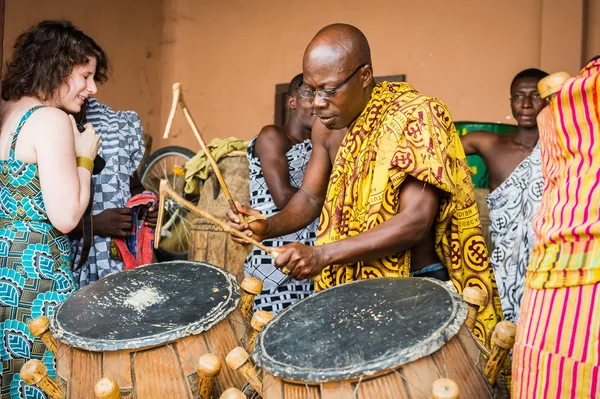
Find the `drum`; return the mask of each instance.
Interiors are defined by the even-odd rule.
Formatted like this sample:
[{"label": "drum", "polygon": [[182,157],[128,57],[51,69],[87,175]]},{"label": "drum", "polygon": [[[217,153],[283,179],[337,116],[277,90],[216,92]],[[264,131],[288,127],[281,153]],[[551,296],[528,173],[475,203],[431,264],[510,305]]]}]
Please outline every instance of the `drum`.
[{"label": "drum", "polygon": [[[237,276],[239,281],[243,280],[244,273],[243,269],[244,261],[252,247],[244,246],[234,243],[228,233],[202,219],[196,219],[191,226],[189,244],[189,259],[207,262],[223,268]],[[218,165],[233,198],[242,204],[248,206],[250,200],[249,195],[249,174],[248,161],[244,152],[237,151],[231,156],[227,156],[218,161]],[[229,209],[229,205],[214,174],[212,172],[200,189],[200,195],[198,206],[209,213],[225,221],[225,213]]]},{"label": "drum", "polygon": [[[244,336],[247,323],[237,306],[240,301],[240,291],[233,275],[217,267],[205,263],[185,261],[176,261],[144,266],[110,275],[79,291],[57,307],[50,322],[51,335],[57,340],[56,379],[66,399],[94,398],[94,386],[104,377],[117,383],[123,398],[199,398],[199,379],[206,361],[210,364],[219,363],[232,348],[244,343]],[[242,388],[245,380],[224,366],[216,379],[217,395],[230,387]],[[209,353],[213,354],[218,358],[203,356]]]},{"label": "drum", "polygon": [[490,384],[484,372],[485,363],[471,333],[465,325],[468,307],[461,297],[439,281],[426,278],[378,278],[347,283],[318,293],[295,304],[267,324],[258,336],[253,356],[257,367],[263,370],[256,373],[251,359],[245,358],[243,349],[238,348],[229,354],[227,360],[229,366],[241,372],[265,399],[314,398],[390,398],[429,398],[435,383],[454,380],[462,398],[486,398],[509,397],[503,384]]}]

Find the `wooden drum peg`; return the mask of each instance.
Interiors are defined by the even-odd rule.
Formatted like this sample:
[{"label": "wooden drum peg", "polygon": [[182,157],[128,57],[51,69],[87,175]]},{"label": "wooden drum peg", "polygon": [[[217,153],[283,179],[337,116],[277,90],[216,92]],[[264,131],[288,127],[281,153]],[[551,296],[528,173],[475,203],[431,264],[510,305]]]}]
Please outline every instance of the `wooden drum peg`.
[{"label": "wooden drum peg", "polygon": [[558,72],[549,75],[542,79],[538,83],[538,91],[543,99],[550,99],[552,95],[558,93],[570,76],[567,72]]},{"label": "wooden drum peg", "polygon": [[250,314],[255,295],[262,293],[263,282],[258,279],[254,277],[248,276],[243,279],[241,284],[241,288],[240,299],[239,307],[243,316],[246,318],[248,318]]},{"label": "wooden drum peg", "polygon": [[485,366],[485,373],[491,384],[494,384],[500,371],[506,357],[507,357],[515,342],[516,330],[517,328],[515,324],[507,321],[502,321],[497,324],[493,332],[491,340],[492,342],[492,347],[491,354]]},{"label": "wooden drum peg", "polygon": [[459,389],[457,385],[454,381],[450,379],[443,378],[435,381],[432,385],[431,398],[434,399],[459,399]]},{"label": "wooden drum peg", "polygon": [[114,379],[105,377],[99,380],[96,384],[94,388],[94,392],[97,399],[120,399],[121,397],[120,393],[120,389],[117,383]]},{"label": "wooden drum peg", "polygon": [[479,288],[473,287],[466,287],[463,292],[463,297],[465,301],[469,305],[467,317],[465,323],[471,332],[475,326],[479,309],[479,307],[484,306],[487,302],[487,295],[484,291]]},{"label": "wooden drum peg", "polygon": [[197,364],[197,373],[199,376],[199,385],[198,383],[199,394],[202,399],[212,399],[213,395],[216,378],[221,370],[221,362],[218,357],[209,353],[200,357]]},{"label": "wooden drum peg", "polygon": [[28,324],[28,328],[30,332],[33,336],[42,340],[46,347],[52,354],[56,356],[57,352],[57,345],[56,340],[52,336],[49,330],[49,319],[45,316],[40,316],[36,318],[31,320],[30,320]]},{"label": "wooden drum peg", "polygon": [[247,381],[262,398],[263,395],[262,384],[259,378],[258,374],[250,360],[250,356],[242,347],[236,347],[227,355],[226,360],[227,365],[234,370],[239,371]]},{"label": "wooden drum peg", "polygon": [[248,349],[250,353],[254,352],[255,343],[259,333],[266,324],[273,319],[274,316],[270,313],[263,310],[259,310],[253,314],[250,324],[252,328],[248,342]]},{"label": "wooden drum peg", "polygon": [[223,392],[219,399],[247,399],[246,395],[236,388],[229,388]]},{"label": "wooden drum peg", "polygon": [[47,375],[48,371],[45,365],[40,360],[32,359],[25,363],[21,369],[20,374],[21,378],[28,384],[32,385],[36,385],[52,399],[62,399],[63,395],[62,391],[56,382]]}]

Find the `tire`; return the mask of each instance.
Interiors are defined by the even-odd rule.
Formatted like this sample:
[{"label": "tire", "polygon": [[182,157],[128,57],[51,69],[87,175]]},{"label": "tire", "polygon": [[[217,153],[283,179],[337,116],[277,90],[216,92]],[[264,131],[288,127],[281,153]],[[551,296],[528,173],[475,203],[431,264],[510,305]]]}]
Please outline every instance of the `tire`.
[{"label": "tire", "polygon": [[[189,149],[179,146],[169,146],[160,149],[150,155],[146,160],[142,166],[139,173],[142,184],[147,178],[146,174],[151,171],[151,167],[157,164],[160,160],[169,156],[179,156],[188,160],[197,154],[195,152]],[[150,188],[146,187],[148,189],[155,191]]]},{"label": "tire", "polygon": [[[183,191],[183,181],[176,177],[173,172],[170,179],[168,168],[172,168],[170,161],[176,162],[176,166],[183,168],[185,162],[193,157],[196,153],[189,149],[178,146],[169,146],[160,149],[150,155],[144,163],[140,171],[140,179],[145,188],[154,192],[158,196],[158,189],[157,178],[164,178],[170,181],[172,187],[187,199],[197,203],[197,198],[191,198],[185,195]],[[159,247],[154,252],[158,262],[187,259],[188,257],[188,251],[174,251]],[[167,174],[163,176],[161,172],[161,167]],[[168,218],[169,214],[165,213],[164,219]],[[183,207],[180,212],[187,212]],[[152,170],[158,167],[158,172]],[[175,180],[178,184],[174,184]],[[163,220],[163,224],[167,221]]]}]

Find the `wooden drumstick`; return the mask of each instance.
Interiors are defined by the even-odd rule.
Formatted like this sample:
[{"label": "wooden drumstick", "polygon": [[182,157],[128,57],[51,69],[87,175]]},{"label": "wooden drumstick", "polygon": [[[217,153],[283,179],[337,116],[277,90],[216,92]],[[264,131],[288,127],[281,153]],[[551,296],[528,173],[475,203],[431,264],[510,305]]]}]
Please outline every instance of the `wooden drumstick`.
[{"label": "wooden drumstick", "polygon": [[463,297],[465,301],[469,305],[467,317],[465,323],[471,332],[475,326],[479,309],[480,306],[484,306],[487,302],[487,293],[479,288],[475,287],[468,287],[463,290]]},{"label": "wooden drumstick", "polygon": [[485,367],[485,373],[491,384],[494,384],[500,371],[506,357],[507,357],[515,342],[516,332],[517,328],[515,324],[507,321],[502,321],[497,324],[493,332],[491,340],[492,342],[492,348],[490,356]]},{"label": "wooden drumstick", "polygon": [[[156,228],[155,231],[160,232],[155,235],[154,246],[155,250],[159,247],[161,236],[160,231],[164,214],[164,206],[166,198],[169,197],[173,199],[190,211],[200,215],[201,217],[218,226],[225,231],[239,238],[247,241],[267,253],[274,258],[277,258],[278,252],[264,245],[252,238],[235,229],[231,228],[228,224],[215,217],[191,203],[183,198],[173,190],[171,188],[167,180],[161,180],[159,198],[159,210]],[[320,274],[312,278],[313,281],[318,282],[321,278]]]},{"label": "wooden drumstick", "polygon": [[231,209],[236,213],[242,222],[246,222],[244,216],[240,214],[230,193],[218,166],[211,153],[207,147],[187,107],[183,98],[182,87],[181,83],[178,82],[173,85],[173,101],[169,117],[163,138],[167,139],[174,119],[177,106],[180,105],[185,117],[202,149],[210,163]]},{"label": "wooden drumstick", "polygon": [[432,386],[432,399],[459,399],[459,389],[457,385],[453,380],[445,378],[435,380]]},{"label": "wooden drumstick", "polygon": [[273,319],[273,315],[269,312],[262,310],[258,310],[260,311],[255,312],[250,322],[252,329],[248,343],[248,348],[250,353],[254,352],[255,344],[258,335],[262,329],[267,323]]},{"label": "wooden drumstick", "polygon": [[247,399],[246,395],[236,388],[229,388],[223,392],[219,399]]},{"label": "wooden drumstick", "polygon": [[45,365],[40,360],[32,359],[25,363],[21,369],[20,374],[21,378],[28,384],[32,385],[36,385],[52,399],[62,399],[63,395],[62,391],[56,382],[47,375],[48,371]]},{"label": "wooden drumstick", "polygon": [[33,336],[42,340],[46,347],[52,354],[56,356],[57,352],[57,345],[56,340],[52,336],[49,330],[49,319],[45,316],[40,316],[36,318],[31,320],[30,320],[28,324],[28,328],[30,332]]},{"label": "wooden drumstick", "polygon": [[570,75],[566,72],[558,72],[549,75],[545,77],[538,82],[538,91],[543,99],[548,99],[559,91],[570,77]]},{"label": "wooden drumstick", "polygon": [[94,388],[94,392],[97,399],[121,399],[120,389],[116,381],[111,378],[106,377],[101,379],[97,383]]},{"label": "wooden drumstick", "polygon": [[254,277],[246,276],[242,281],[241,285],[240,300],[239,307],[242,314],[245,318],[248,318],[250,314],[254,297],[262,292],[263,285],[262,281]]},{"label": "wooden drumstick", "polygon": [[250,356],[242,347],[236,347],[226,356],[226,362],[229,367],[241,373],[242,375],[261,397],[263,396],[262,385],[257,372],[254,368],[252,363],[250,360]]},{"label": "wooden drumstick", "polygon": [[197,364],[197,373],[200,378],[198,386],[199,394],[202,399],[212,399],[216,378],[221,370],[221,362],[218,357],[209,353],[200,357]]}]

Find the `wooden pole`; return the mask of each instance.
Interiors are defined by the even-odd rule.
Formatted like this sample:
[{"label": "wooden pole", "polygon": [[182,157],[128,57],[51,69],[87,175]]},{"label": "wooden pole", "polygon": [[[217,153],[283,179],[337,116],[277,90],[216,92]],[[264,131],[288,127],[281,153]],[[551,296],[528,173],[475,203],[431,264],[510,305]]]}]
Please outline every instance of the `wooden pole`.
[{"label": "wooden pole", "polygon": [[219,399],[247,399],[246,395],[236,388],[229,388],[223,392]]},{"label": "wooden pole", "polygon": [[476,323],[479,308],[487,303],[487,295],[484,291],[479,288],[475,287],[468,287],[463,290],[463,297],[465,301],[469,305],[467,319],[465,323],[469,329],[472,331]]},{"label": "wooden pole", "polygon": [[445,378],[435,380],[432,386],[432,390],[431,395],[432,399],[459,399],[459,389],[457,385],[453,380]]},{"label": "wooden pole", "polygon": [[106,377],[101,379],[97,383],[94,388],[94,392],[97,399],[121,399],[120,389],[116,381],[111,378]]},{"label": "wooden pole", "polygon": [[20,374],[21,378],[28,384],[32,385],[36,385],[52,399],[63,399],[63,395],[62,391],[56,382],[50,378],[47,374],[48,371],[45,365],[39,360],[35,359],[31,359],[25,363],[21,369]]},{"label": "wooden pole", "polygon": [[226,362],[229,367],[241,373],[242,375],[261,397],[263,396],[262,384],[258,376],[258,374],[250,360],[250,356],[242,347],[236,347],[226,356]]},{"label": "wooden pole", "polygon": [[28,322],[28,328],[31,334],[36,338],[40,338],[47,348],[52,354],[56,356],[57,352],[57,345],[56,340],[52,336],[49,330],[49,319],[45,316],[40,316]]},{"label": "wooden pole", "polygon": [[242,281],[241,285],[240,300],[239,307],[241,312],[243,316],[247,319],[251,313],[252,305],[255,296],[261,293],[263,285],[262,281],[254,277],[250,276],[246,276]]},{"label": "wooden pole", "polygon": [[485,366],[485,373],[491,384],[495,383],[498,375],[504,362],[515,342],[516,332],[517,328],[515,324],[507,321],[502,321],[497,324],[493,332],[491,340],[492,342],[492,347],[491,354]]},{"label": "wooden pole", "polygon": [[197,364],[197,373],[199,377],[198,389],[201,399],[212,399],[213,397],[214,387],[216,382],[216,378],[221,370],[221,362],[218,357],[209,353],[200,357]]},{"label": "wooden pole", "polygon": [[274,316],[270,313],[264,310],[260,310],[255,312],[252,318],[250,323],[252,328],[250,336],[248,343],[248,348],[250,353],[254,352],[255,345],[258,335],[262,329],[268,322],[272,320]]}]

